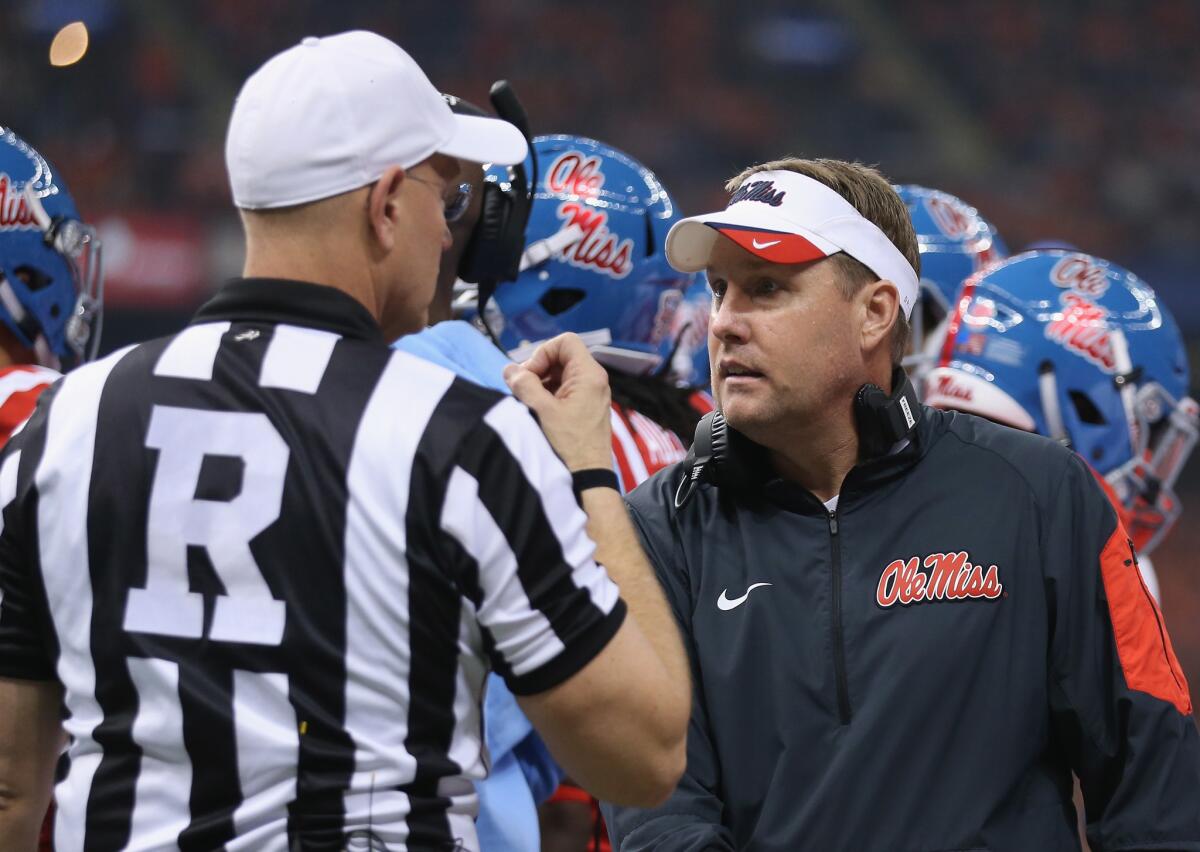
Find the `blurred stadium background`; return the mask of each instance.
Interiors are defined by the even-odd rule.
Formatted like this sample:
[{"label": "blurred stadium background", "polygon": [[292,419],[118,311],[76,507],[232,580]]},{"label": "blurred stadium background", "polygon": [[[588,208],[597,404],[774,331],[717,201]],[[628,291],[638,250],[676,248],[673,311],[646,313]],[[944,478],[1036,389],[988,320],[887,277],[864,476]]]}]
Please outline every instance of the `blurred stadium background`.
[{"label": "blurred stadium background", "polygon": [[[656,170],[687,213],[723,201],[722,182],[747,164],[787,153],[861,159],[897,181],[925,184],[961,195],[994,222],[1012,250],[1049,238],[1064,240],[1135,270],[1162,294],[1190,341],[1194,382],[1200,368],[1200,290],[1193,281],[1200,257],[1200,5],[1191,0],[1061,0],[1053,5],[1033,0],[826,0],[557,2],[550,0],[5,0],[0,5],[0,119],[42,150],[63,173],[85,217],[102,228],[108,285],[104,351],[174,330],[213,289],[241,268],[241,240],[223,169],[223,132],[234,94],[243,78],[269,56],[306,36],[368,27],[409,49],[439,88],[485,105],[492,80],[510,78],[528,109],[534,132],[586,133],[627,150]],[[1185,517],[1155,556],[1168,623],[1194,690],[1200,687],[1200,461],[1194,460],[1180,483]]]}]

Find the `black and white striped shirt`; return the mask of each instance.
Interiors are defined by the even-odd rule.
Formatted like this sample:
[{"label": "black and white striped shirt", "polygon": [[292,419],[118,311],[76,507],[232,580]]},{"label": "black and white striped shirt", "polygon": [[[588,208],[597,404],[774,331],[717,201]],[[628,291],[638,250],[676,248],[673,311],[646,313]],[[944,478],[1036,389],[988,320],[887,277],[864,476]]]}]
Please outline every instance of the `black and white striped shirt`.
[{"label": "black and white striped shirt", "polygon": [[487,667],[492,665],[518,694],[537,693],[563,681],[591,660],[617,631],[625,611],[616,587],[597,564],[567,472],[522,404],[385,345],[375,322],[360,304],[332,288],[285,281],[245,280],[228,285],[181,334],[126,349],[75,371],[55,385],[0,460],[0,676],[60,680],[65,690],[70,771],[56,789],[58,850],[167,849],[285,850],[298,848],[475,849],[473,783],[485,774],[479,701]]}]

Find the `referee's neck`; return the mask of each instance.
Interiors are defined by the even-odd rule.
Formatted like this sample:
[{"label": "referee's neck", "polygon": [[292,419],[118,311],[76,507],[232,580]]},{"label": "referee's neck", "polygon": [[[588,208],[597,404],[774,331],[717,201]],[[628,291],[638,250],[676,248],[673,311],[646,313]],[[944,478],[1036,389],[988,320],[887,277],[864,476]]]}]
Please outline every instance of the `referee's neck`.
[{"label": "referee's neck", "polygon": [[[347,294],[362,304],[381,326],[384,313],[384,294],[380,293],[367,245],[363,239],[336,216],[337,211],[284,211],[242,212],[246,238],[246,254],[242,273],[244,277],[295,280],[331,287]],[[327,217],[313,214],[322,212],[333,214]]]}]

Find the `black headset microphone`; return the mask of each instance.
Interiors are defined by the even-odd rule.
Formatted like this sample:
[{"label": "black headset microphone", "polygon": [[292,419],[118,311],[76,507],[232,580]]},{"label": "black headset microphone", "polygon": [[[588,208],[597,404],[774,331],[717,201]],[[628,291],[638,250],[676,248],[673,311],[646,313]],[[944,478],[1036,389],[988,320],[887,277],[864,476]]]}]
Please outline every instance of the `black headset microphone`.
[{"label": "black headset microphone", "polygon": [[[705,415],[697,425],[693,446],[686,461],[687,472],[677,488],[674,502],[677,509],[685,505],[701,482],[738,489],[746,487],[750,480],[747,470],[753,454],[762,450],[728,425],[722,412],[715,410]],[[921,405],[911,381],[901,367],[894,367],[892,375],[893,390],[890,395],[878,386],[870,383],[862,385],[855,395],[853,405],[862,455],[869,458],[885,454],[900,441],[911,437],[921,417]]]}]

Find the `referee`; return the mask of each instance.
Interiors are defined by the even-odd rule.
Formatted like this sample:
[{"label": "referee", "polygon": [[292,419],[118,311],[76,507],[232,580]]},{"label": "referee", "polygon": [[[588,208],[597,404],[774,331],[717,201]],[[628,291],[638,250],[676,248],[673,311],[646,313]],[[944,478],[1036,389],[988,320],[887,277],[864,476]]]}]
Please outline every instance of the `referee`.
[{"label": "referee", "polygon": [[519,398],[535,409],[558,456],[523,405],[386,344],[424,325],[450,218],[465,204],[456,161],[515,163],[527,154],[520,132],[502,121],[454,115],[408,54],[379,35],[356,32],[305,41],[269,61],[246,82],[232,112],[225,156],[247,238],[245,277],[227,285],[181,334],[123,350],[74,372],[47,392],[33,418],[0,459],[0,849],[31,848],[49,793],[27,780],[48,777],[56,758],[60,700],[66,708],[69,772],[56,789],[58,849],[476,849],[474,780],[486,775],[479,707],[488,666],[500,672],[561,763],[600,797],[648,807],[666,798],[682,770],[690,691],[679,637],[616,494],[593,469],[609,465],[608,392],[604,374],[574,337],[557,339],[507,376]]}]

